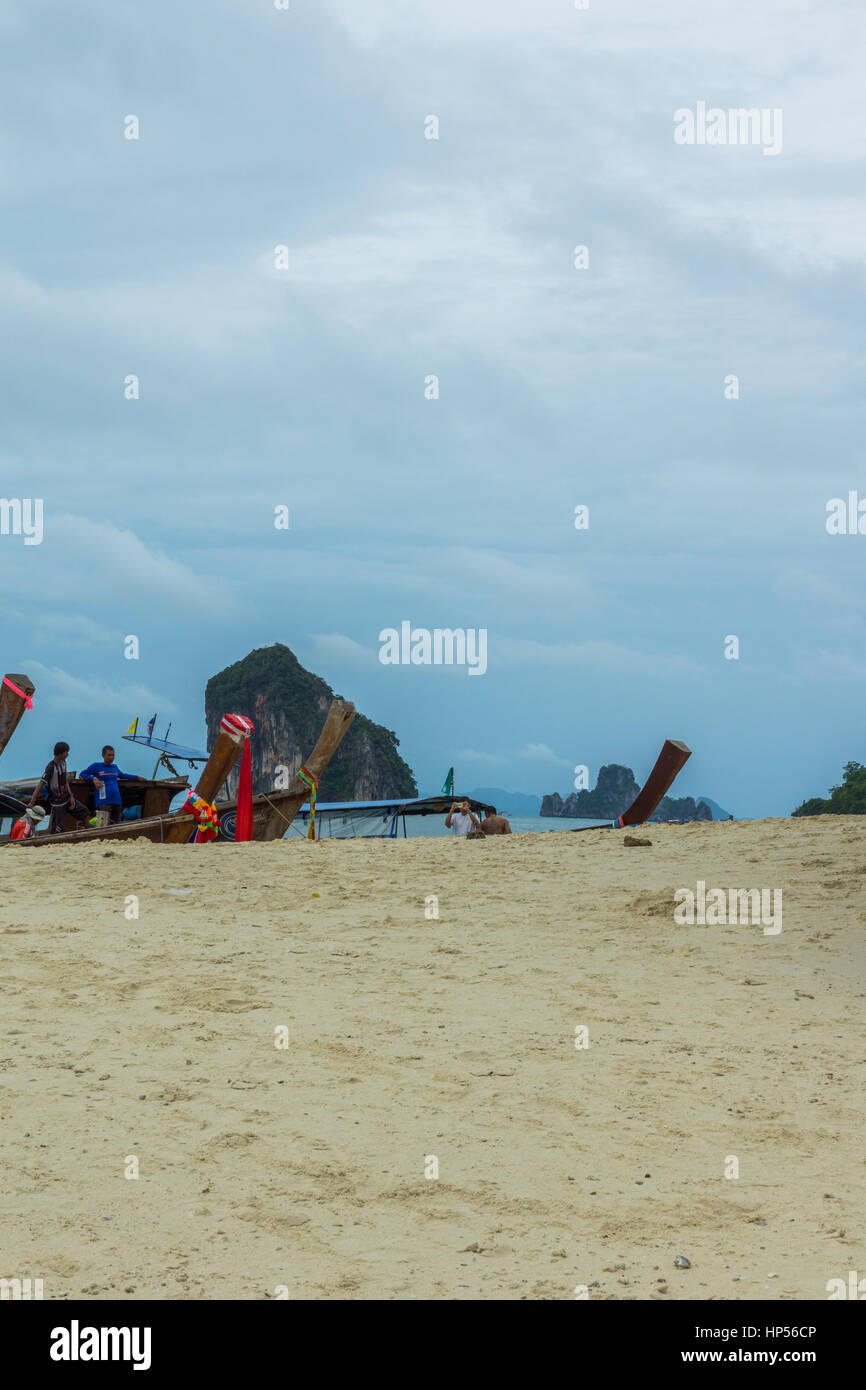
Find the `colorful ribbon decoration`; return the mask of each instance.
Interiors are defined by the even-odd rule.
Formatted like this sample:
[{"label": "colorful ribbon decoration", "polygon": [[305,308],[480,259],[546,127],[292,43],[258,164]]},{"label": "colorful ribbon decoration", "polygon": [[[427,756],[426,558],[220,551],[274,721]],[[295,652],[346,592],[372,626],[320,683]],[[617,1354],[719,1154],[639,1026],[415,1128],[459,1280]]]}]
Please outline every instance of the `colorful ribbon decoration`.
[{"label": "colorful ribbon decoration", "polygon": [[4,676],[2,683],[8,686],[25,701],[25,709],[29,710],[33,708],[33,704],[32,697],[18,687],[10,680],[8,676]]},{"label": "colorful ribbon decoration", "polygon": [[215,838],[219,829],[219,818],[215,806],[191,790],[188,795],[183,811],[193,814],[197,827],[194,843],[206,843]]},{"label": "colorful ribbon decoration", "polygon": [[298,776],[310,787],[309,803],[310,805],[310,821],[307,836],[308,839],[315,840],[315,815],[316,797],[318,785],[318,780],[305,766],[301,766]]}]

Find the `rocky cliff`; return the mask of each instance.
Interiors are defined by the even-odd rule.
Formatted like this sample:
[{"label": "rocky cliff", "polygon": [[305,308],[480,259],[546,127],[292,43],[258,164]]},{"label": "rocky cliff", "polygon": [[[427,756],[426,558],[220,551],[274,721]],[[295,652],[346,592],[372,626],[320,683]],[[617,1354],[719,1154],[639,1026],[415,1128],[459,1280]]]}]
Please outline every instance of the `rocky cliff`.
[{"label": "rocky cliff", "polygon": [[[633,802],[640,789],[632,770],[621,765],[606,765],[600,768],[596,786],[593,790],[586,789],[569,794],[564,801],[557,792],[543,797],[540,815],[614,821]],[[688,821],[713,819],[711,809],[702,802],[696,803],[692,797],[678,798],[664,797],[649,821],[672,820]]]},{"label": "rocky cliff", "polygon": [[[208,680],[205,700],[209,748],[213,745],[222,715],[231,711],[251,718],[255,726],[252,747],[253,788],[256,793],[274,789],[278,768],[287,767],[292,777],[314,747],[334,693],[324,680],[304,668],[286,645],[276,644],[255,651]],[[418,795],[413,773],[397,751],[400,742],[395,734],[358,713],[321,781],[318,794],[322,801],[369,800]],[[237,785],[238,764],[229,782],[232,793]]]},{"label": "rocky cliff", "polygon": [[639,788],[631,769],[618,765],[606,765],[600,768],[595,789],[572,792],[563,802],[557,793],[544,797],[540,814],[544,816],[557,815],[569,817],[613,820],[636,798]]}]

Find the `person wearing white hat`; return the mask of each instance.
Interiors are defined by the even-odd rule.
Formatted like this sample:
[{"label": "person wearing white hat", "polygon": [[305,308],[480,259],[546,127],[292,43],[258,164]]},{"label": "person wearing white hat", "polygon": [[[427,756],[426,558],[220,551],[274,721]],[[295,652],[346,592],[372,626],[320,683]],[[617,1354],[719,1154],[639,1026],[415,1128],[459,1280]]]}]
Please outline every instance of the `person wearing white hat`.
[{"label": "person wearing white hat", "polygon": [[14,822],[9,839],[13,841],[30,838],[35,832],[39,824],[45,819],[46,814],[42,806],[35,805],[26,807],[24,815]]}]

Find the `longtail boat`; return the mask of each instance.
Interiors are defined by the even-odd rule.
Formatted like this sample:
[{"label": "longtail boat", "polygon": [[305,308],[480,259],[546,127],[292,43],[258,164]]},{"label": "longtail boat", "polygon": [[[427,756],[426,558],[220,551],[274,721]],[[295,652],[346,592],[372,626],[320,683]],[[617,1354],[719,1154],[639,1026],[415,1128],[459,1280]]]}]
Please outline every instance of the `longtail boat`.
[{"label": "longtail boat", "polygon": [[[138,821],[168,814],[172,801],[190,786],[187,776],[179,776],[135,781],[121,781],[118,788],[124,812],[137,807],[135,814]],[[32,794],[40,783],[40,778],[23,778],[0,783],[0,819],[22,816]],[[92,816],[97,810],[92,782],[71,773],[68,778],[68,784],[76,801],[88,808]],[[78,824],[70,813],[66,815],[66,826],[71,830],[78,830]]]},{"label": "longtail boat", "polygon": [[597,826],[588,826],[573,828],[572,833],[581,833],[587,830],[603,828],[620,828],[640,825],[646,822],[664,797],[687,760],[691,755],[691,751],[684,742],[677,740],[666,740],[650,774],[634,801],[615,821],[602,823]]},{"label": "longtail boat", "polygon": [[[355,715],[355,705],[336,698],[331,704],[324,726],[315,747],[303,766],[306,778],[298,774],[289,787],[253,797],[253,839],[264,841],[281,837],[310,795],[310,780],[316,785],[324,773]],[[43,832],[15,843],[19,845],[69,845],[94,841],[145,838],[154,843],[184,844],[188,842],[196,829],[196,818],[182,809],[165,815],[125,821],[103,828],[79,830],[53,835]],[[217,739],[196,785],[196,793],[209,802],[225,783],[241,751],[244,736],[230,726],[230,716],[223,719]],[[221,828],[216,843],[234,838],[234,818],[237,812],[237,798],[215,802]]]},{"label": "longtail boat", "polygon": [[5,749],[26,709],[31,707],[35,687],[28,677],[20,673],[4,674],[0,688],[0,756]]}]

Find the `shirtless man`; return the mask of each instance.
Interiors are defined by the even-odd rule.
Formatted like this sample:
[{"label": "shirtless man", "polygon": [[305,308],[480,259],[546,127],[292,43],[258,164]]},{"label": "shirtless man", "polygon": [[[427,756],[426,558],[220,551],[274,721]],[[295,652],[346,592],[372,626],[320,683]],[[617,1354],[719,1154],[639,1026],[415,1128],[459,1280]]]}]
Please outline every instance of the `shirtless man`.
[{"label": "shirtless man", "polygon": [[512,833],[509,821],[505,818],[497,814],[494,807],[486,812],[485,818],[481,825],[481,829],[485,835],[491,835],[510,834]]}]

